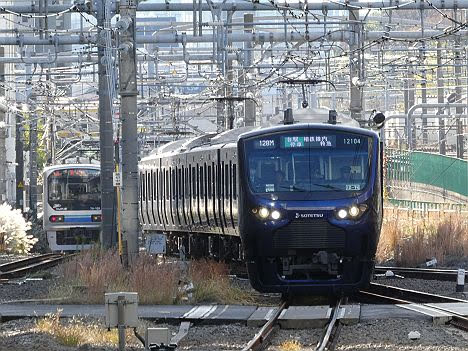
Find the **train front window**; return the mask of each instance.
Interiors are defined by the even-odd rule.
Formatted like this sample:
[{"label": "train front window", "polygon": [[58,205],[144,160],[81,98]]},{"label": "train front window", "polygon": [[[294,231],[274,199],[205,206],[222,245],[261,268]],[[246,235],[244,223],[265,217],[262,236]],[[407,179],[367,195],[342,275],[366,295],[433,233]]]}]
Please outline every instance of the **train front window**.
[{"label": "train front window", "polygon": [[48,191],[48,201],[50,206],[57,211],[64,210],[72,211],[75,210],[100,210],[101,205],[100,170],[74,168],[76,169],[65,169],[53,171],[48,177],[47,181]]},{"label": "train front window", "polygon": [[298,193],[302,192],[325,193],[336,192],[354,194],[364,189],[368,182],[369,173],[371,138],[366,136],[343,132],[335,132],[319,130],[312,130],[303,132],[292,132],[262,136],[247,141],[246,146],[247,173],[251,191],[255,193]]}]

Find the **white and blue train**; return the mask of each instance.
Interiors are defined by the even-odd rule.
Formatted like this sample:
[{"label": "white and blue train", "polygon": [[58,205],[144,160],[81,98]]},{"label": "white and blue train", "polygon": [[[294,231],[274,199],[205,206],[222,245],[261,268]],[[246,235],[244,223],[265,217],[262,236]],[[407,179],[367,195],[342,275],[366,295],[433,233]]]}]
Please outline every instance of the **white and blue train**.
[{"label": "white and blue train", "polygon": [[49,246],[52,251],[72,251],[89,248],[99,240],[101,221],[100,166],[92,164],[65,164],[46,167],[43,172],[43,227],[46,232]]}]

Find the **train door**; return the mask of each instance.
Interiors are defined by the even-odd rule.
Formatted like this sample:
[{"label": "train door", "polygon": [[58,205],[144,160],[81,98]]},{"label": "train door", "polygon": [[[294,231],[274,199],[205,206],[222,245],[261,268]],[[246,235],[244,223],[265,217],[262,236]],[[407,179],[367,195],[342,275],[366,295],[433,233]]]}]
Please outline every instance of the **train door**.
[{"label": "train door", "polygon": [[198,172],[199,174],[197,158],[199,156],[194,154],[192,157],[191,168],[191,184],[192,206],[192,211],[193,217],[195,224],[195,230],[200,232],[201,228],[201,221],[199,213],[199,199],[198,195],[199,191],[198,184]]},{"label": "train door", "polygon": [[173,203],[172,201],[173,210],[175,225],[179,230],[182,224],[181,218],[180,203],[179,195],[180,191],[179,186],[179,160],[177,157],[173,162],[173,179],[172,177],[173,183]]},{"label": "train door", "polygon": [[198,197],[199,201],[199,213],[201,224],[203,229],[206,230],[207,224],[206,210],[205,185],[206,185],[205,180],[205,176],[206,176],[204,167],[205,159],[204,155],[200,153],[198,157],[198,165],[197,163],[198,168],[197,179],[199,191]]}]

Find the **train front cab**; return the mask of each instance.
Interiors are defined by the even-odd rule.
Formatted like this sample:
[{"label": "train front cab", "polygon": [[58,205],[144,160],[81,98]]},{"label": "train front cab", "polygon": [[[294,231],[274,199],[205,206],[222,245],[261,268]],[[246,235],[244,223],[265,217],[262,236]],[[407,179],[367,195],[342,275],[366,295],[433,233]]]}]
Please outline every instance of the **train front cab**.
[{"label": "train front cab", "polygon": [[43,227],[47,234],[48,247],[53,251],[73,251],[91,248],[99,239],[101,221],[100,168],[95,165],[62,165],[60,166],[52,166],[44,171],[44,179],[43,206],[44,210],[43,219]]},{"label": "train front cab", "polygon": [[[279,127],[272,131],[250,133],[239,139],[240,201],[240,216],[239,225],[251,284],[258,291],[291,294],[310,294],[314,295],[347,294],[367,285],[371,277],[382,218],[382,199],[380,147],[377,135],[372,132],[352,128],[321,126],[307,127],[297,126]],[[282,185],[275,182],[279,170],[283,179]],[[342,171],[350,171],[348,175],[343,175]],[[313,172],[318,173],[315,178],[311,177]]]}]

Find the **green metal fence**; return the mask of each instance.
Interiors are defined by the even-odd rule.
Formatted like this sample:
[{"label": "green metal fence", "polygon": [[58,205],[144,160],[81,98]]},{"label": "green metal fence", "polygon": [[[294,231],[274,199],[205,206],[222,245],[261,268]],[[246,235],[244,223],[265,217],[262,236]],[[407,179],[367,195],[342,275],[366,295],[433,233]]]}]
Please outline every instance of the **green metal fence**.
[{"label": "green metal fence", "polygon": [[437,154],[416,151],[412,152],[406,150],[390,149],[386,149],[385,154],[385,158],[386,166],[385,171],[386,185],[389,202],[396,206],[426,211],[431,210],[454,210],[459,211],[468,208],[468,204],[464,203],[436,202],[402,199],[392,197],[393,192],[392,189],[401,189],[407,186],[409,190],[410,182],[431,186],[464,196],[468,196],[468,162],[464,160]]}]

